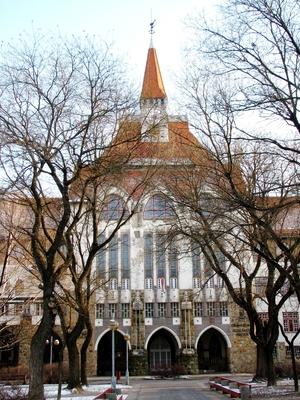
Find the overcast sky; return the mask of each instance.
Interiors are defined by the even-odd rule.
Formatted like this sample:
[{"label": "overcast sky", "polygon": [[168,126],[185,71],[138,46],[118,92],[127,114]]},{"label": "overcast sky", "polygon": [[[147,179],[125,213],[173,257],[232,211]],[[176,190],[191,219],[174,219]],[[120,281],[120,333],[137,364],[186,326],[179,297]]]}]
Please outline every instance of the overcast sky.
[{"label": "overcast sky", "polygon": [[29,33],[33,30],[39,30],[72,34],[84,34],[97,35],[109,43],[114,43],[114,47],[117,53],[125,57],[130,66],[135,81],[141,85],[148,46],[150,41],[149,26],[152,11],[152,19],[156,20],[154,42],[158,55],[166,90],[170,100],[174,94],[174,75],[178,72],[182,59],[182,49],[187,40],[187,32],[184,21],[187,16],[203,11],[212,14],[216,0],[84,0],[2,0],[0,18],[0,41],[9,41],[25,33]]}]

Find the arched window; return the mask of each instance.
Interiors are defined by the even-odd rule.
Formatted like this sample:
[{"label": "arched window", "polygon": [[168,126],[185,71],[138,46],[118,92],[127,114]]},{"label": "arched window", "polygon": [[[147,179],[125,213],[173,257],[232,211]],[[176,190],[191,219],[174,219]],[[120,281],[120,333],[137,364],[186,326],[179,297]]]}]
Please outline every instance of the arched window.
[{"label": "arched window", "polygon": [[104,207],[102,212],[102,216],[103,220],[108,221],[115,221],[128,217],[128,210],[122,198],[116,195],[110,195],[105,202]]},{"label": "arched window", "polygon": [[163,219],[170,218],[174,216],[174,212],[169,201],[167,197],[163,195],[153,195],[148,201],[145,207],[144,212],[144,219]]}]

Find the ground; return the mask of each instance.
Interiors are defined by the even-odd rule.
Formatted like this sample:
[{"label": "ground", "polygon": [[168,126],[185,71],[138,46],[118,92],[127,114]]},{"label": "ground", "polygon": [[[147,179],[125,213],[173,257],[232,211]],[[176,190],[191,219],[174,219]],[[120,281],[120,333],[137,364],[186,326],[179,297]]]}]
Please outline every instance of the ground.
[{"label": "ground", "polygon": [[[184,377],[174,380],[165,380],[159,379],[154,382],[152,378],[135,377],[130,379],[130,387],[120,383],[117,387],[122,389],[122,392],[128,394],[128,400],[143,399],[147,399],[147,392],[150,397],[151,391],[159,393],[155,398],[164,398],[162,393],[165,392],[167,396],[168,390],[172,390],[172,400],[176,400],[176,397],[181,400],[184,391],[188,389],[193,388],[195,392],[202,395],[196,398],[207,399],[225,400],[229,397],[208,389],[208,384],[209,376],[202,375],[200,376]],[[300,395],[293,392],[293,381],[289,380],[280,381],[277,387],[267,387],[265,383],[253,384],[252,389],[252,398],[258,400],[280,400],[278,399],[293,400],[300,399]],[[62,400],[92,400],[104,389],[110,386],[109,378],[91,378],[89,386],[85,388],[81,393],[69,391],[63,387],[62,394]],[[47,400],[52,400],[57,398],[57,385],[45,385],[45,396]],[[232,378],[241,381],[249,382],[251,379],[250,375],[243,374],[237,376],[228,375]],[[190,396],[187,391],[185,398],[187,400],[195,398]],[[27,391],[29,386],[22,386],[22,390]]]}]

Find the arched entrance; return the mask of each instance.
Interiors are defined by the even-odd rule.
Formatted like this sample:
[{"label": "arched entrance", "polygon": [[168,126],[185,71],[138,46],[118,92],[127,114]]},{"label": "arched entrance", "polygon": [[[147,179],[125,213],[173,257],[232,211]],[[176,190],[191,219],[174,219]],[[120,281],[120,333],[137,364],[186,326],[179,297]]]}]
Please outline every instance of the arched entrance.
[{"label": "arched entrance", "polygon": [[10,329],[3,329],[3,330],[0,335],[0,367],[15,366],[18,364],[19,354],[19,343],[17,339]]},{"label": "arched entrance", "polygon": [[153,334],[149,341],[148,346],[148,361],[149,369],[150,373],[155,373],[156,371],[167,370],[171,370],[172,366],[176,363],[176,355],[178,348],[176,341],[173,335],[166,329],[162,328]]},{"label": "arched entrance", "polygon": [[227,344],[222,334],[218,330],[211,328],[203,333],[198,342],[197,350],[198,356],[198,361],[199,371],[205,371],[224,372],[228,371]]},{"label": "arched entrance", "polygon": [[61,338],[56,333],[52,332],[52,334],[46,341],[44,351],[44,364],[50,363],[50,364],[59,362],[59,358],[62,357],[62,350],[63,346]]},{"label": "arched entrance", "polygon": [[[97,376],[111,376],[112,370],[112,332],[108,331],[100,340],[98,344],[97,353]],[[120,371],[121,375],[125,375],[126,365],[126,342],[123,336],[119,331],[115,331],[115,372]]]}]

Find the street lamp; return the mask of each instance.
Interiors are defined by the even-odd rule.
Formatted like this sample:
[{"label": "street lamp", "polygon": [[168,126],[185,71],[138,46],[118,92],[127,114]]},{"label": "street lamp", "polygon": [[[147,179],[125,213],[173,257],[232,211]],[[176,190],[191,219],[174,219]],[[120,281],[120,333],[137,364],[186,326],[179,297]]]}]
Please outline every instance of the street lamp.
[{"label": "street lamp", "polygon": [[50,341],[47,338],[46,343],[46,344],[50,344],[50,379],[52,384],[53,369],[52,371],[53,359],[53,345],[56,346],[58,346],[60,343],[58,339],[54,339],[52,335],[51,334]]},{"label": "street lamp", "polygon": [[116,389],[116,385],[115,366],[115,330],[117,330],[119,326],[118,322],[114,320],[114,317],[111,321],[110,319],[110,328],[112,332],[112,369],[111,386],[114,391]]},{"label": "street lamp", "polygon": [[129,376],[128,359],[128,350],[130,338],[130,336],[128,333],[124,335],[124,339],[126,342],[126,376],[125,374],[126,378],[126,385],[129,385]]}]

